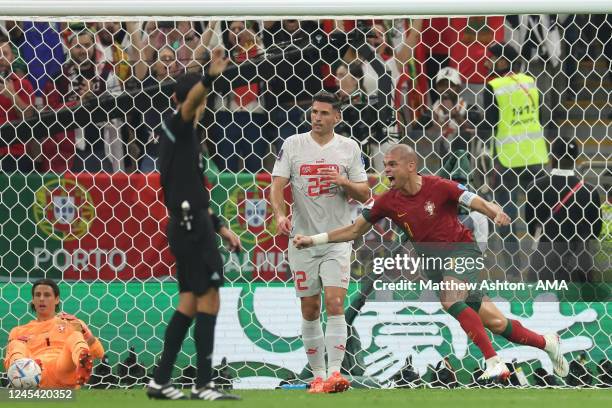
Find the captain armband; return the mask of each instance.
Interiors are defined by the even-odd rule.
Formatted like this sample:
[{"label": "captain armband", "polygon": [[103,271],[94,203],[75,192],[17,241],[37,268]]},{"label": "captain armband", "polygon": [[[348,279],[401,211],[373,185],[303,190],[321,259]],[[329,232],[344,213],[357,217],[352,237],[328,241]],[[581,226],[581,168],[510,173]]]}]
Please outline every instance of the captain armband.
[{"label": "captain armband", "polygon": [[477,196],[477,194],[468,191],[464,191],[461,195],[458,200],[459,203],[469,208],[472,202]]}]

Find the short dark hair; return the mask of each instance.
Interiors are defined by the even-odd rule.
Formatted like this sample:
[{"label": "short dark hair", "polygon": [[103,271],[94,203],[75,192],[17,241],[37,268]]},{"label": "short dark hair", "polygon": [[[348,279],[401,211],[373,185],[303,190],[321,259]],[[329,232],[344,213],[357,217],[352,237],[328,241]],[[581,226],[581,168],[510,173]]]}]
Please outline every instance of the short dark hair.
[{"label": "short dark hair", "polygon": [[312,99],[312,103],[317,102],[327,103],[331,104],[334,110],[339,111],[341,110],[341,102],[339,98],[335,94],[325,91],[321,91],[314,95]]},{"label": "short dark hair", "polygon": [[[55,281],[51,279],[45,278],[37,280],[33,283],[32,287],[31,292],[32,297],[34,297],[35,290],[37,286],[43,285],[50,286],[54,293],[55,297],[60,297],[60,291],[59,287]],[[59,313],[60,308],[59,303],[54,310]],[[30,305],[33,312],[35,309],[33,302]]]},{"label": "short dark hair", "polygon": [[189,92],[202,78],[200,74],[192,73],[181,74],[176,80],[176,83],[174,88],[174,92],[178,103],[181,103],[185,101]]}]

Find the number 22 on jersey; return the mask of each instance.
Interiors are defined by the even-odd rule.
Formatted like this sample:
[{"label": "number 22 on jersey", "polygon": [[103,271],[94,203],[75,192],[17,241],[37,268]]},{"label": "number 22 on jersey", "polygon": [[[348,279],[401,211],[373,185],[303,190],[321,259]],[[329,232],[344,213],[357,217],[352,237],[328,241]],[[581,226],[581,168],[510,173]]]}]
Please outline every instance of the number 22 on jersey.
[{"label": "number 22 on jersey", "polygon": [[318,174],[320,169],[327,169],[339,171],[339,166],[335,164],[304,164],[300,166],[300,175],[306,178],[308,182],[307,189],[307,195],[310,197],[317,197],[323,195],[331,195],[336,194],[331,192],[332,183],[324,176]]}]

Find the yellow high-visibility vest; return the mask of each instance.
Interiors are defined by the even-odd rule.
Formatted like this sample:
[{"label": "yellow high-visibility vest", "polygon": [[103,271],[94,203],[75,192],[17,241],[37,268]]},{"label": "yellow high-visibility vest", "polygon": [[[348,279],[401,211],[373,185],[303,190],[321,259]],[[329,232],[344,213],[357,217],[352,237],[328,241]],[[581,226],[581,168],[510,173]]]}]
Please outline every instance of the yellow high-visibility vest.
[{"label": "yellow high-visibility vest", "polygon": [[488,81],[494,93],[499,112],[499,119],[494,138],[496,157],[505,168],[525,167],[531,165],[548,163],[548,147],[539,118],[539,95],[534,78],[524,74],[513,74]]}]

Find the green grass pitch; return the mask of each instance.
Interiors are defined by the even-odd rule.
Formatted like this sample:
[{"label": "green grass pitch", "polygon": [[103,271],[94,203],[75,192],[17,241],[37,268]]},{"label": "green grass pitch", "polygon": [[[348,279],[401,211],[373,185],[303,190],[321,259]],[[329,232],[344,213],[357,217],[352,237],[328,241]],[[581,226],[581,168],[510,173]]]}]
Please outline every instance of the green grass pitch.
[{"label": "green grass pitch", "polygon": [[[572,407],[587,408],[612,407],[612,390],[594,389],[583,390],[537,389],[482,389],[436,390],[427,389],[405,390],[370,390],[358,389],[339,394],[310,395],[302,390],[239,390],[234,392],[243,397],[242,401],[215,402],[195,401],[154,401],[147,399],[143,390],[88,390],[78,391],[73,402],[37,402],[7,403],[16,408],[40,407],[129,408],[147,408],[175,406],[179,408],[200,407],[210,404],[217,407],[294,408],[304,407],[311,408],[356,408],[367,407],[384,408],[391,407],[414,408],[430,407],[453,408],[499,408],[506,407],[521,408],[526,407],[549,408]],[[0,406],[9,406],[4,401]]]}]

